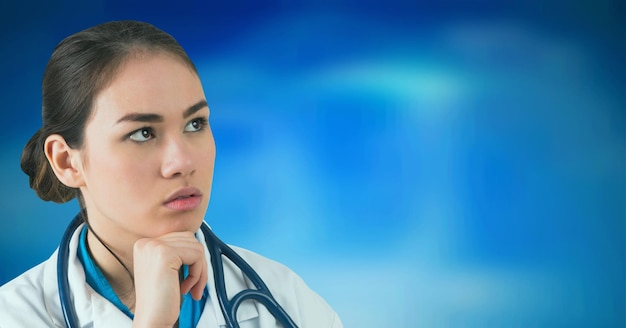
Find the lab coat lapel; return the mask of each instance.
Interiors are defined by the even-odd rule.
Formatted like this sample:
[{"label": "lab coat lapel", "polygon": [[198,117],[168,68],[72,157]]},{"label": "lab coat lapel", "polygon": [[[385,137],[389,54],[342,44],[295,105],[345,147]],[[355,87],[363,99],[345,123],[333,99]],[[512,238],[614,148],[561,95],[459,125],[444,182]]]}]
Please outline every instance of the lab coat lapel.
[{"label": "lab coat lapel", "polygon": [[93,328],[114,327],[120,328],[123,327],[132,327],[132,321],[126,314],[121,311],[112,303],[93,290],[92,292],[91,299],[91,313],[93,320]]}]

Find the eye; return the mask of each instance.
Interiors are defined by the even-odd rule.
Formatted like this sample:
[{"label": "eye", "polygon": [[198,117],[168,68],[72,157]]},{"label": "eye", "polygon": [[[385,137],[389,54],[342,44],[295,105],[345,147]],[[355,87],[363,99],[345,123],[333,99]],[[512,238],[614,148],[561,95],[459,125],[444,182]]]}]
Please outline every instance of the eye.
[{"label": "eye", "polygon": [[208,123],[206,118],[196,118],[192,120],[185,126],[184,132],[195,132],[203,130],[204,128],[207,124]]},{"label": "eye", "polygon": [[131,133],[129,136],[130,139],[137,142],[144,142],[149,140],[153,138],[155,136],[154,135],[153,131],[149,128],[142,128]]}]

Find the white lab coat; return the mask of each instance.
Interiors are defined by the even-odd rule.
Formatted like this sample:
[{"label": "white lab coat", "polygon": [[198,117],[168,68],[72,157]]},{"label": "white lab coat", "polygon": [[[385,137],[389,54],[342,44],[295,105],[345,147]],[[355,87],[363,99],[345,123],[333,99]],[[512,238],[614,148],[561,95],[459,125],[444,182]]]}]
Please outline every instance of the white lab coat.
[{"label": "white lab coat", "polygon": [[[49,259],[0,287],[0,327],[26,327],[30,328],[43,327],[65,327],[58,294],[57,273],[57,249]],[[342,324],[337,315],[322,298],[310,289],[299,276],[283,265],[241,248],[233,247],[257,272],[264,281],[278,302],[301,328],[341,328]],[[68,274],[74,306],[81,327],[112,327],[119,328],[132,326],[132,321],[114,305],[97,293],[86,283],[84,271],[76,253],[81,226],[75,232],[70,241],[69,266]],[[204,246],[209,267],[208,278],[209,296],[197,327],[226,327],[217,299],[209,253]],[[238,309],[238,319],[241,327],[277,327],[275,320],[265,307],[254,302],[245,301]],[[230,298],[243,288],[255,288],[248,280],[243,278],[242,272],[225,260],[224,264],[226,287]],[[204,244],[204,237],[200,229],[197,238]]]}]

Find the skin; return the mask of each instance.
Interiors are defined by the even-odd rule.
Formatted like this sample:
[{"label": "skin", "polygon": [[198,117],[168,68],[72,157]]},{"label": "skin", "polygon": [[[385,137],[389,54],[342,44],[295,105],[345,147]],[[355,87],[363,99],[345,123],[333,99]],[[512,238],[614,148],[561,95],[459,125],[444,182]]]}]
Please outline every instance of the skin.
[{"label": "skin", "polygon": [[[193,234],[201,224],[207,209],[211,190],[215,153],[215,144],[208,123],[209,112],[200,80],[196,74],[176,58],[166,54],[151,54],[141,53],[126,60],[110,84],[96,96],[92,114],[85,128],[85,140],[81,149],[70,149],[60,135],[49,135],[45,144],[46,155],[58,178],[66,185],[81,189],[91,227],[112,250],[118,255],[134,276],[134,285],[128,273],[91,233],[88,234],[88,244],[92,255],[119,297],[135,314],[134,327],[173,327],[178,319],[181,294],[191,292],[194,298],[200,299],[207,280],[207,266],[202,245],[196,240]],[[180,209],[165,201],[184,188],[194,188],[194,194],[199,200],[196,207]],[[182,264],[189,264],[189,277],[179,285],[178,270]],[[136,114],[150,114],[159,120],[139,120]],[[197,109],[192,114],[190,108]]]}]

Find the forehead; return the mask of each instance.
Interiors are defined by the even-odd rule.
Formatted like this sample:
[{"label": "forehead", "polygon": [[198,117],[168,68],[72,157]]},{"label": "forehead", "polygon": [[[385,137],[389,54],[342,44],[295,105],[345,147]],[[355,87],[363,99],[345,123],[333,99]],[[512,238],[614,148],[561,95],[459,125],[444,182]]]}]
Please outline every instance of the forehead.
[{"label": "forehead", "polygon": [[95,97],[92,116],[95,120],[100,118],[111,120],[119,118],[119,116],[134,112],[141,113],[156,113],[164,115],[171,111],[182,111],[200,100],[204,99],[204,93],[199,79],[196,73],[180,59],[168,54],[158,54],[131,56],[122,63],[111,80]]}]

